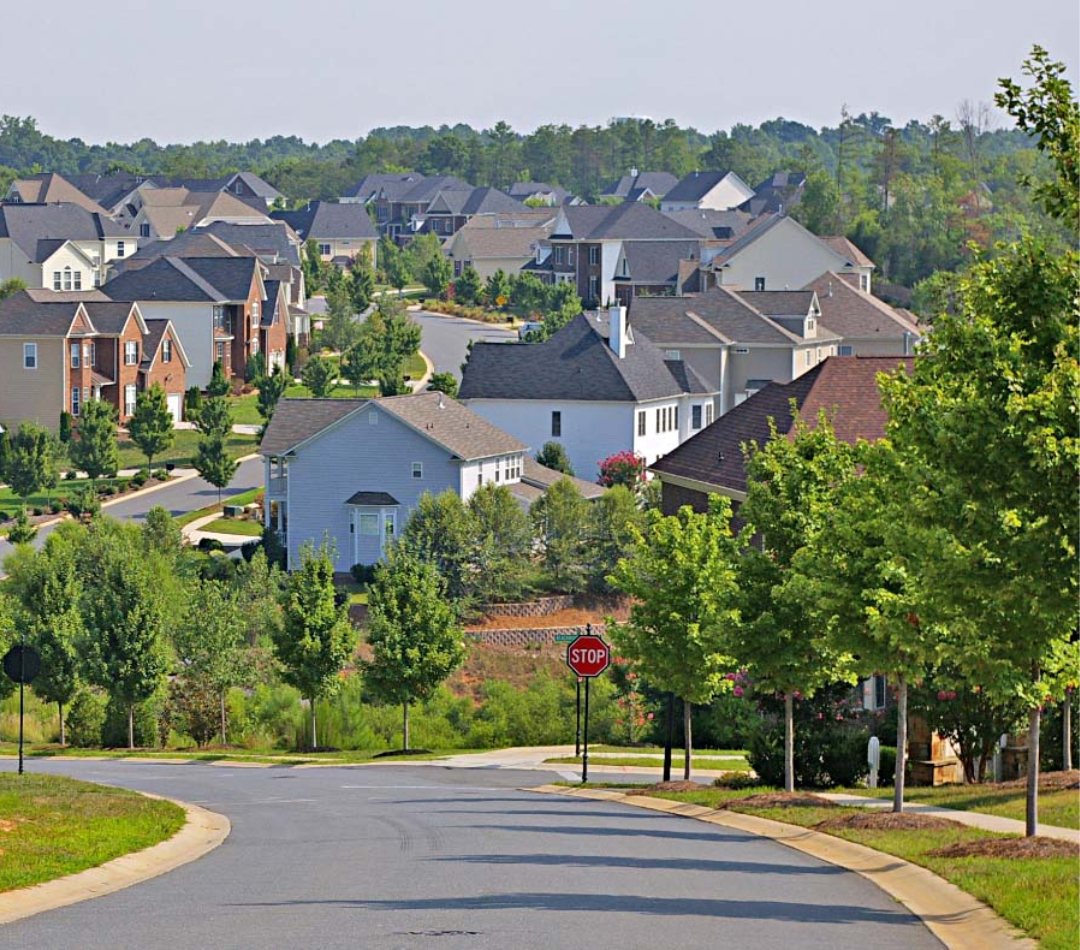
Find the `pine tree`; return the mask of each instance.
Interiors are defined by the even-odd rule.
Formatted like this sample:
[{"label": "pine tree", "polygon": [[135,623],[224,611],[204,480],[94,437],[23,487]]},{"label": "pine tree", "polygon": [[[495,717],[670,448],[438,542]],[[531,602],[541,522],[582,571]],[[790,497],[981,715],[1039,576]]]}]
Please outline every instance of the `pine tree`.
[{"label": "pine tree", "polygon": [[213,366],[211,379],[206,389],[208,397],[222,397],[227,395],[231,390],[230,384],[225,374],[224,367],[221,361],[215,361]]}]

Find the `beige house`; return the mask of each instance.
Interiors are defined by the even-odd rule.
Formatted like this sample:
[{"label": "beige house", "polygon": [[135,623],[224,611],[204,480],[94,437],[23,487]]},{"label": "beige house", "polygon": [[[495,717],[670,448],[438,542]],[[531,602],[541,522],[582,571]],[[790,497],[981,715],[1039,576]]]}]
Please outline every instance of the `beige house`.
[{"label": "beige house", "polygon": [[[486,219],[477,218],[459,230],[447,244],[446,251],[452,262],[456,277],[468,266],[472,266],[484,281],[500,269],[508,275],[518,273],[529,262],[538,259],[543,244],[551,233],[555,219],[550,214],[525,219],[521,225],[511,223],[504,226],[491,226]],[[546,218],[546,222],[537,226],[534,222]]]},{"label": "beige house", "polygon": [[232,223],[270,223],[269,218],[260,202],[253,199],[249,201],[228,193],[219,191],[195,192],[183,187],[155,187],[148,185],[140,188],[125,207],[120,220],[143,241],[172,239],[178,232],[220,221]]},{"label": "beige house", "polygon": [[376,249],[379,236],[364,204],[318,201],[309,203],[304,209],[293,211],[273,211],[272,218],[277,221],[283,221],[296,233],[303,242],[314,241],[317,245],[320,257],[323,261],[347,266],[361,254],[367,255],[373,266],[376,262]]},{"label": "beige house", "polygon": [[820,322],[842,338],[838,356],[910,356],[923,336],[921,328],[906,313],[902,313],[870,294],[853,285],[850,275],[827,272],[808,285],[806,289],[815,291],[821,313]]},{"label": "beige house", "polygon": [[4,197],[5,203],[58,203],[62,202],[76,204],[88,211],[107,214],[107,210],[86,195],[76,186],[67,179],[57,173],[46,173],[26,178],[14,180]]}]

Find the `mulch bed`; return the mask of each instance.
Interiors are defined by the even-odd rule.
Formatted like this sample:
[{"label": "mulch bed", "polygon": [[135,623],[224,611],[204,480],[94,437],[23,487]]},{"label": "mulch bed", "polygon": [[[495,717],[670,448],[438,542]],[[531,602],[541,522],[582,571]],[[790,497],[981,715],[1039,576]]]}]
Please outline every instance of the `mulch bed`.
[{"label": "mulch bed", "polygon": [[690,781],[678,780],[661,782],[652,785],[642,791],[646,794],[654,792],[687,792],[702,791],[704,787],[698,783]]},{"label": "mulch bed", "polygon": [[783,807],[822,807],[826,808],[837,807],[835,802],[812,794],[804,793],[796,793],[777,792],[773,793],[760,793],[741,798],[732,799],[717,806],[718,810],[740,810],[744,808],[752,808],[759,809]]},{"label": "mulch bed", "polygon": [[1080,851],[1078,845],[1066,841],[1037,836],[1016,838],[991,838],[953,844],[928,852],[929,856],[948,858],[987,857],[1016,859],[1047,858],[1063,857],[1076,859]]},{"label": "mulch bed", "polygon": [[[1067,771],[1045,772],[1039,775],[1039,789],[1046,791],[1080,789],[1080,771],[1076,770]],[[1005,782],[993,787],[1010,788],[1016,788],[1027,787],[1027,777]]]},{"label": "mulch bed", "polygon": [[954,829],[966,827],[960,823],[949,819],[929,815],[912,813],[872,812],[858,812],[828,818],[814,825],[815,829],[824,831],[848,829],[890,831],[917,831]]}]

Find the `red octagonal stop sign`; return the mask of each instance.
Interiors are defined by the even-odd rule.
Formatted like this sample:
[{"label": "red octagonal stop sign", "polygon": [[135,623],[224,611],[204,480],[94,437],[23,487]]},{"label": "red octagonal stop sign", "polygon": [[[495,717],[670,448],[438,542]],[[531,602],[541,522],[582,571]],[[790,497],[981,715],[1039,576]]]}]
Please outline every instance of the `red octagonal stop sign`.
[{"label": "red octagonal stop sign", "polygon": [[578,637],[568,644],[566,661],[571,670],[581,677],[590,678],[600,675],[610,664],[610,648],[599,635],[586,634]]}]

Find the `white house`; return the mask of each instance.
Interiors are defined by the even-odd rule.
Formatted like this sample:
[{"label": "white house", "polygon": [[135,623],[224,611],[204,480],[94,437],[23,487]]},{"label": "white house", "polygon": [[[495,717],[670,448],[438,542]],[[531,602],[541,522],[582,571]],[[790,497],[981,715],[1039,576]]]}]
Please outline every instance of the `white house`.
[{"label": "white house", "polygon": [[737,208],[755,195],[754,189],[732,171],[693,171],[684,177],[666,194],[661,202],[661,211],[681,211],[695,209],[726,211]]},{"label": "white house", "polygon": [[[265,462],[265,522],[281,535],[291,567],[297,563],[301,545],[330,539],[336,549],[335,570],[346,573],[355,563],[375,564],[402,529],[422,496],[452,490],[466,501],[484,484],[505,485],[525,506],[559,475],[527,459],[525,445],[442,393],[425,393],[371,400],[331,399],[285,399],[280,402],[259,448]],[[579,483],[579,488],[593,496],[603,492],[598,486]]]},{"label": "white house", "polygon": [[595,480],[600,461],[617,452],[631,449],[650,464],[712,421],[717,390],[681,359],[670,359],[641,333],[636,335],[627,324],[626,308],[614,306],[605,313],[579,316],[542,343],[527,344],[476,342],[464,370],[459,396],[471,410],[537,450],[549,440],[562,443],[577,476]]}]

